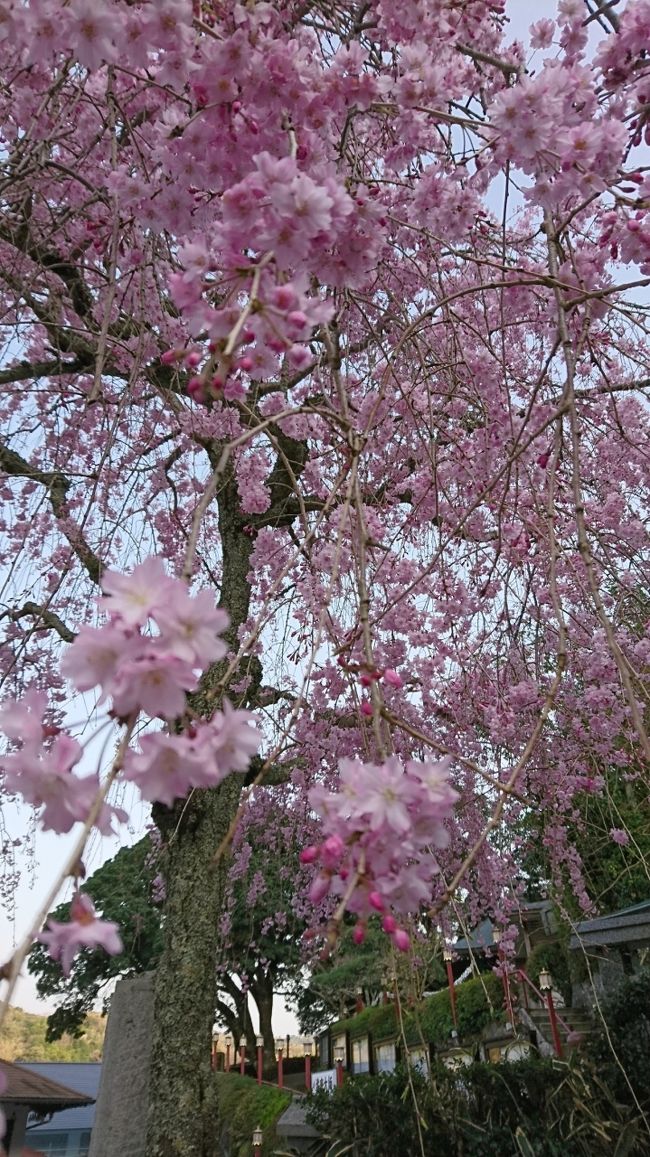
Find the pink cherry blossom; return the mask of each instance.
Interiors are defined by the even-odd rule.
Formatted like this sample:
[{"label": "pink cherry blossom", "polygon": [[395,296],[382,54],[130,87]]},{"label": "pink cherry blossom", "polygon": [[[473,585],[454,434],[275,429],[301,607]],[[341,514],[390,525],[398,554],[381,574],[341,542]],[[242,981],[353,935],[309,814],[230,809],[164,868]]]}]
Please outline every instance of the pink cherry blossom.
[{"label": "pink cherry blossom", "polygon": [[121,719],[142,710],[154,718],[174,719],[184,712],[186,704],[186,692],[196,690],[198,680],[190,664],[173,652],[165,650],[156,640],[143,641],[143,646],[119,664],[112,684],[113,710]]},{"label": "pink cherry blossom", "polygon": [[630,841],[629,833],[623,829],[616,828],[612,828],[609,832],[610,839],[614,842],[621,846],[627,846]]},{"label": "pink cherry blossom", "polygon": [[155,610],[155,620],[161,632],[163,643],[172,653],[193,666],[202,668],[226,655],[226,644],[216,636],[228,628],[229,618],[225,611],[215,607],[212,595],[207,590],[199,591],[195,596],[190,595],[180,582],[171,590],[164,605]]},{"label": "pink cherry blossom", "polygon": [[251,759],[257,752],[261,743],[261,734],[255,725],[256,719],[254,713],[234,708],[225,698],[221,711],[215,714],[209,724],[200,730],[197,740],[198,746],[215,761],[221,775],[225,775],[233,771],[246,771]]},{"label": "pink cherry blossom", "polygon": [[167,599],[175,589],[175,580],[168,575],[161,559],[152,557],[135,567],[130,576],[113,571],[106,572],[102,579],[102,588],[106,597],[100,601],[100,605],[113,616],[117,616],[126,627],[136,627],[145,624],[156,608],[164,607]]},{"label": "pink cherry blossom", "polygon": [[[304,862],[319,863],[319,872],[313,879],[309,894],[312,903],[317,904],[331,891],[345,894],[348,910],[362,917],[390,908],[404,915],[417,911],[430,892],[431,881],[438,869],[432,850],[434,846],[444,848],[450,839],[443,822],[451,813],[458,795],[448,782],[450,760],[438,763],[410,760],[405,764],[395,756],[378,765],[365,764],[358,760],[342,759],[339,763],[339,791],[330,792],[318,785],[309,794],[310,804],[321,817],[324,837],[319,849],[310,848]],[[383,930],[394,936],[400,928],[391,912],[386,912],[382,920]],[[404,932],[394,941],[400,950],[407,951],[409,940]]]},{"label": "pink cherry blossom", "polygon": [[81,948],[93,949],[101,947],[110,955],[117,955],[124,950],[117,924],[98,918],[93,904],[89,897],[83,893],[76,893],[70,907],[71,922],[65,923],[49,920],[45,931],[39,935],[39,940],[46,945],[51,958],[60,962],[64,975],[69,975],[74,957]]},{"label": "pink cherry blossom", "polygon": [[[137,784],[143,798],[170,806],[176,798],[183,798],[198,781],[201,786],[205,786],[204,762],[199,756],[194,745],[187,737],[158,732],[143,736],[140,742],[140,752],[129,751],[125,760],[124,778]],[[213,783],[217,782],[220,777],[214,774]]]},{"label": "pink cherry blossom", "polygon": [[64,655],[61,664],[61,672],[74,683],[78,690],[85,691],[98,686],[102,687],[103,699],[111,693],[120,664],[138,651],[138,641],[134,635],[128,635],[118,626],[107,624],[103,628],[81,627],[74,641]]},{"label": "pink cherry blossom", "polygon": [[33,744],[40,745],[43,737],[43,719],[47,706],[47,694],[30,689],[21,700],[6,700],[0,708],[0,730],[10,739],[26,744]]},{"label": "pink cherry blossom", "polygon": [[72,38],[79,61],[89,69],[95,69],[116,59],[116,50],[113,41],[113,36],[116,28],[114,15],[102,0],[71,0],[69,7],[70,21],[69,34]]},{"label": "pink cherry blossom", "polygon": [[555,29],[555,24],[553,20],[545,18],[536,22],[530,27],[531,41],[531,47],[537,49],[544,49],[551,46]]}]

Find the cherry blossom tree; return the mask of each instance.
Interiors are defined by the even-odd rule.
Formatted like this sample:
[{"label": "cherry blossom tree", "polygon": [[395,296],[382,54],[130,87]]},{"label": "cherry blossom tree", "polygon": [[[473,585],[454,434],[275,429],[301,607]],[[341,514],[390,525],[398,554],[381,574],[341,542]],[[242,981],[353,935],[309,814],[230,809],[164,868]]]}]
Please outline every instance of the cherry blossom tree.
[{"label": "cherry blossom tree", "polygon": [[[2,56],[2,316],[3,676],[4,789],[35,808],[44,827],[82,832],[62,875],[78,878],[87,835],[124,821],[113,787],[128,782],[149,802],[165,848],[165,947],[157,970],[148,1157],[213,1154],[216,1132],[209,1058],[220,925],[234,833],[265,791],[303,828],[313,942],[332,948],[345,912],[354,914],[358,942],[378,919],[395,950],[407,952],[420,908],[446,932],[461,906],[466,922],[488,912],[505,926],[518,902],[525,833],[536,819],[553,876],[569,880],[582,910],[592,905],[572,831],[584,794],[601,794],[612,777],[642,784],[650,748],[646,731],[648,545],[647,287],[649,283],[650,1],[562,0],[513,41],[507,0],[276,0],[143,0],[0,0]],[[68,928],[41,928],[54,894],[32,926],[64,963],[75,946],[100,942],[115,952],[119,937],[76,895]],[[88,772],[82,748],[90,729],[103,729],[116,754]],[[4,965],[8,1001],[29,944]]]}]

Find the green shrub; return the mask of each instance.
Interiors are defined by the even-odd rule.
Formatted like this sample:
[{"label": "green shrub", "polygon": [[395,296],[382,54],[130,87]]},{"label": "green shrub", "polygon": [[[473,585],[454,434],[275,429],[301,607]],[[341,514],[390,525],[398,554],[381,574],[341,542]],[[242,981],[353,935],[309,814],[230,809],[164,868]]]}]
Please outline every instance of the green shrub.
[{"label": "green shrub", "polygon": [[588,1052],[598,1066],[604,1079],[622,1102],[633,1104],[636,1097],[646,1111],[650,1111],[650,968],[625,979],[600,1007],[605,1024],[597,1028],[587,1041]]},{"label": "green shrub", "polygon": [[326,1139],[331,1157],[345,1153],[353,1157],[407,1157],[422,1153],[430,1157],[524,1157],[640,1157],[647,1152],[647,1135],[641,1118],[616,1105],[593,1073],[576,1062],[569,1065],[533,1057],[514,1064],[474,1064],[457,1073],[435,1064],[429,1078],[404,1068],[376,1077],[353,1077],[331,1096],[319,1092],[311,1098],[307,1116]]},{"label": "green shrub", "polygon": [[291,1094],[287,1091],[262,1085],[258,1086],[251,1078],[232,1073],[215,1073],[214,1078],[216,1083],[220,1120],[224,1130],[228,1133],[233,1154],[237,1157],[250,1157],[252,1150],[252,1135],[255,1128],[260,1126],[265,1134],[262,1150],[264,1157],[271,1157],[277,1148],[275,1125],[291,1100]]}]

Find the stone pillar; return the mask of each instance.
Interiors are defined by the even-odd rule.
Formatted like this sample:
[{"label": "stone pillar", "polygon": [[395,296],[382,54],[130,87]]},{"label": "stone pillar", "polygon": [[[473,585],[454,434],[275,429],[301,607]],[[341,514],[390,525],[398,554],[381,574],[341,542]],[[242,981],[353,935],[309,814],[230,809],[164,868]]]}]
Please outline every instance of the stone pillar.
[{"label": "stone pillar", "polygon": [[111,1003],[104,1046],[101,1078],[89,1153],[89,1157],[145,1157],[147,1108],[153,1011],[153,972],[118,981]]},{"label": "stone pillar", "polygon": [[17,1105],[13,1114],[12,1130],[8,1150],[8,1157],[20,1157],[25,1143],[26,1127],[29,1111],[29,1107]]}]

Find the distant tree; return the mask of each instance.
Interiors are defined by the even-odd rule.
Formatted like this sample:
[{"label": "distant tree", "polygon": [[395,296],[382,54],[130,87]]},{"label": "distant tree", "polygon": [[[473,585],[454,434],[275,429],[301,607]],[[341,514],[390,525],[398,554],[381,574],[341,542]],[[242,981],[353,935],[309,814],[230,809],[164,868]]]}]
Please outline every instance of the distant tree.
[{"label": "distant tree", "polygon": [[370,921],[362,944],[355,944],[352,925],[345,926],[336,954],[316,965],[308,979],[293,986],[292,1001],[302,1031],[312,1033],[320,1031],[335,1019],[341,1019],[353,1013],[360,1000],[366,1006],[380,1003],[386,994],[392,994],[397,984],[402,999],[408,1003],[420,1000],[425,991],[434,991],[447,983],[436,938],[415,938],[413,956],[405,957],[392,951],[385,935],[381,932],[378,921]]},{"label": "distant tree", "polygon": [[[273,849],[265,837],[265,821],[255,821],[254,815],[237,838],[224,914],[215,913],[215,921],[221,920],[225,935],[224,950],[215,979],[215,1016],[237,1040],[243,1033],[251,1040],[255,1033],[248,1006],[249,992],[257,1006],[267,1054],[273,1054],[274,1038],[272,1023],[274,993],[283,990],[304,967],[300,945],[305,922],[292,908],[298,860],[298,844],[290,839],[290,819],[286,820],[279,846]],[[131,847],[123,848],[81,885],[103,917],[119,924],[125,949],[119,956],[109,956],[102,949],[82,951],[76,956],[69,976],[65,976],[58,961],[52,959],[43,944],[36,943],[30,952],[28,968],[37,979],[37,992],[44,998],[62,998],[59,1006],[48,1018],[47,1039],[54,1042],[67,1033],[78,1037],[84,1032],[87,1015],[104,993],[104,1011],[109,1004],[113,981],[155,968],[162,944],[162,912],[154,897],[160,858],[154,854],[149,835]],[[67,903],[52,911],[51,918],[65,923],[69,916]]]},{"label": "distant tree", "polygon": [[[296,814],[280,800],[274,805],[272,801],[257,799],[248,810],[245,823],[236,837],[226,893],[226,909],[222,919],[223,947],[219,964],[217,1014],[234,1034],[237,1030],[229,1003],[233,1004],[247,1037],[253,1031],[246,1013],[246,996],[250,993],[257,1007],[266,1056],[274,1054],[273,1008],[275,995],[287,994],[304,985],[307,968],[302,938],[306,927],[305,915],[297,903],[301,892],[300,845]],[[277,823],[269,823],[269,811],[275,806]]]},{"label": "distant tree", "polygon": [[[47,1041],[56,1041],[65,1033],[79,1038],[85,1030],[86,1017],[104,992],[104,1010],[110,998],[110,984],[119,977],[135,975],[154,968],[160,953],[162,940],[160,911],[152,899],[152,889],[156,873],[150,838],[146,836],[133,846],[123,848],[93,874],[82,886],[104,918],[119,923],[123,942],[123,953],[110,957],[101,948],[93,950],[85,949],[76,956],[69,977],[65,976],[58,961],[52,959],[43,944],[35,943],[28,958],[28,971],[36,977],[38,994],[44,998],[61,998],[61,1003],[48,1018]],[[68,920],[68,903],[61,905],[51,913],[51,919],[63,922]]]}]

